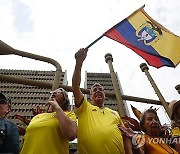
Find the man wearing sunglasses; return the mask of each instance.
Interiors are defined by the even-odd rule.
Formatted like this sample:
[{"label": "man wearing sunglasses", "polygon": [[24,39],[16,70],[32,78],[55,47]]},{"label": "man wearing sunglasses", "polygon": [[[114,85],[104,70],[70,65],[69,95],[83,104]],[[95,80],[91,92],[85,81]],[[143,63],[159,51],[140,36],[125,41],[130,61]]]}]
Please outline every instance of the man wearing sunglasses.
[{"label": "man wearing sunglasses", "polygon": [[17,125],[5,118],[6,115],[10,112],[11,108],[11,102],[10,100],[6,98],[4,94],[0,93],[0,153],[9,153],[14,154],[19,153],[19,134],[18,130]]}]

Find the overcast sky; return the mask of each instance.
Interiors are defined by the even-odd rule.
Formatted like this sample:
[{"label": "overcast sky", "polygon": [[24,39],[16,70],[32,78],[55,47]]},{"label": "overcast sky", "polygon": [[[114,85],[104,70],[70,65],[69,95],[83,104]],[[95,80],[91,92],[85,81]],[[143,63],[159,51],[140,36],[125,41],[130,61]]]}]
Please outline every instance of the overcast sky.
[{"label": "overcast sky", "polygon": [[[12,47],[24,51],[52,58],[59,62],[63,71],[67,70],[68,80],[70,86],[75,63],[74,54],[80,48],[85,47],[110,28],[128,16],[145,3],[145,10],[152,18],[177,35],[180,36],[180,19],[179,15],[180,11],[180,1],[178,0],[126,0],[64,0],[66,1],[58,0],[0,0],[0,39]],[[139,65],[145,62],[142,58],[123,45],[103,36],[103,38],[95,44],[89,49],[87,57],[82,70],[82,80],[84,80],[85,71],[109,73],[109,67],[105,62],[104,55],[107,53],[111,53],[114,59],[113,64],[115,72],[117,72],[125,95],[126,95],[159,100],[144,73],[140,70]],[[180,83],[180,67],[179,65],[175,68],[163,67],[159,69],[149,66],[149,71],[165,99],[165,100],[169,102],[180,97],[174,87]],[[11,56],[0,56],[0,68],[11,69],[51,70],[55,70],[54,66],[45,63],[16,56]],[[140,111],[144,111],[144,109],[148,107],[139,103],[132,102],[132,105],[136,106]],[[162,122],[167,121],[165,118],[162,107],[159,111],[162,116]]]}]

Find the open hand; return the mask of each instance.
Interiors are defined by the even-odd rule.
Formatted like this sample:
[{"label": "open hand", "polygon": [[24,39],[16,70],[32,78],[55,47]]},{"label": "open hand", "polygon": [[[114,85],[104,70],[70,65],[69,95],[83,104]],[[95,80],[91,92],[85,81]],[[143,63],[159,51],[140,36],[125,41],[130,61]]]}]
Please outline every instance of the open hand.
[{"label": "open hand", "polygon": [[130,138],[132,138],[135,134],[132,129],[127,125],[129,124],[125,124],[125,126],[123,126],[119,124],[117,125],[119,130],[123,133],[125,133],[123,134]]}]

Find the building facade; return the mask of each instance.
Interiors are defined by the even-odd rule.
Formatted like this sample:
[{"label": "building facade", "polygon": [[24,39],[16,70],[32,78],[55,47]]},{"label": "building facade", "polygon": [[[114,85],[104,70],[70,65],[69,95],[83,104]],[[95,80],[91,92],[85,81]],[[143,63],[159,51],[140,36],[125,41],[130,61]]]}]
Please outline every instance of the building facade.
[{"label": "building facade", "polygon": [[[13,83],[3,82],[5,81],[0,81],[1,86],[0,87],[0,92],[1,92],[11,99],[12,103],[12,107],[11,111],[8,115],[8,118],[14,122],[18,125],[22,125],[22,122],[16,118],[15,117],[16,114],[23,116],[27,119],[31,119],[33,116],[32,108],[36,110],[37,106],[39,106],[43,111],[45,108],[45,104],[48,100],[50,95],[49,93],[52,89],[41,88],[34,86],[25,85]],[[54,79],[55,73],[55,71],[47,71],[27,70],[16,70],[0,69],[0,73],[3,75],[18,77],[39,81],[42,81],[52,83]],[[66,72],[62,72],[60,83],[61,84],[67,85],[68,84],[67,79],[67,72],[65,71]]]}]

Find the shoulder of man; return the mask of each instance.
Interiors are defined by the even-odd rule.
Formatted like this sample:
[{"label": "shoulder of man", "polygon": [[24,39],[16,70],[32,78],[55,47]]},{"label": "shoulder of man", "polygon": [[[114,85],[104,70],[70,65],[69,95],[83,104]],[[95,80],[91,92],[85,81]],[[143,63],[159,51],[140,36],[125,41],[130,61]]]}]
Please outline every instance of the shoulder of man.
[{"label": "shoulder of man", "polygon": [[16,123],[15,123],[8,119],[5,119],[5,123],[6,123],[13,126],[17,126]]},{"label": "shoulder of man", "polygon": [[107,110],[113,114],[119,116],[118,112],[114,110],[107,107],[105,107],[106,109]]},{"label": "shoulder of man", "polygon": [[83,97],[82,102],[79,108],[74,108],[78,110],[79,109],[89,106],[93,106],[92,103],[87,100],[86,97]]},{"label": "shoulder of man", "polygon": [[4,124],[3,124],[5,128],[6,126],[7,131],[13,130],[18,128],[17,127],[16,123],[13,122],[8,119],[4,119]]}]

